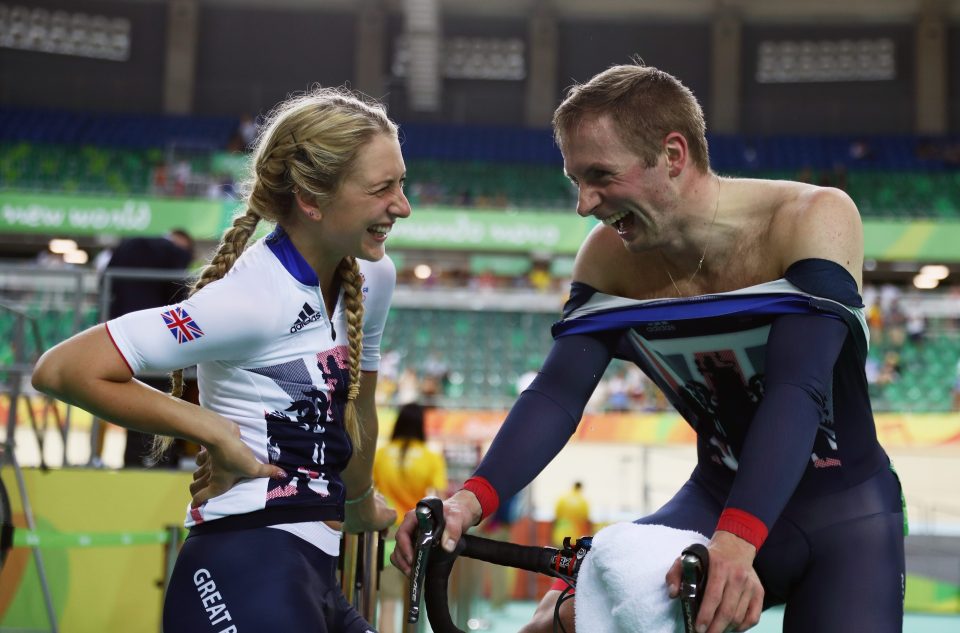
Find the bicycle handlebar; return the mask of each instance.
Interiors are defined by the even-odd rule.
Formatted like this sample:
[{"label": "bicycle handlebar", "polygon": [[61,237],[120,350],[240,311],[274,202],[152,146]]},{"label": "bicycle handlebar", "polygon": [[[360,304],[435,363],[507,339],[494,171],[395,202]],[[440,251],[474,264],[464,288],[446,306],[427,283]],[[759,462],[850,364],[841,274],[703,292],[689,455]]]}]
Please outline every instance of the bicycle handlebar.
[{"label": "bicycle handlebar", "polygon": [[447,552],[438,546],[445,526],[441,500],[429,496],[418,503],[415,511],[418,523],[415,539],[415,558],[410,580],[410,606],[406,621],[413,624],[419,620],[419,604],[422,593],[430,625],[435,633],[463,633],[453,622],[448,609],[448,580],[454,564],[459,555],[503,566],[508,566],[563,579],[574,585],[580,565],[589,549],[592,539],[587,536],[571,544],[569,537],[565,539],[563,548],[519,545],[465,534],[457,544],[453,552]]},{"label": "bicycle handlebar", "polygon": [[[414,542],[415,558],[410,579],[410,606],[407,615],[407,623],[416,623],[419,619],[419,606],[422,593],[429,622],[434,633],[465,633],[453,623],[448,607],[448,580],[456,559],[461,556],[499,565],[512,567],[563,579],[575,587],[580,567],[592,543],[592,537],[583,537],[572,544],[569,537],[565,537],[562,549],[538,546],[526,546],[465,534],[457,544],[453,552],[447,552],[439,546],[445,524],[441,500],[435,497],[429,497],[418,502],[416,510],[418,526]],[[688,633],[695,631],[694,623],[706,583],[709,555],[703,545],[692,545],[684,550],[681,556],[682,572],[680,596],[684,625]]]},{"label": "bicycle handlebar", "polygon": [[685,631],[692,633],[695,629],[695,622],[705,590],[709,565],[709,554],[707,548],[701,544],[694,544],[684,549],[681,555],[681,580],[679,592],[679,597],[681,604],[681,610]]},{"label": "bicycle handlebar", "polygon": [[[552,576],[564,578],[574,584],[580,562],[589,546],[582,546],[583,553],[578,557],[566,555],[560,550],[548,547],[518,545],[466,534],[459,542],[453,554],[439,549],[431,555],[424,585],[424,602],[430,625],[435,633],[464,633],[453,623],[448,606],[448,581],[454,564],[459,555],[503,566],[507,566]],[[570,574],[557,569],[558,565],[562,569],[570,569]]]}]

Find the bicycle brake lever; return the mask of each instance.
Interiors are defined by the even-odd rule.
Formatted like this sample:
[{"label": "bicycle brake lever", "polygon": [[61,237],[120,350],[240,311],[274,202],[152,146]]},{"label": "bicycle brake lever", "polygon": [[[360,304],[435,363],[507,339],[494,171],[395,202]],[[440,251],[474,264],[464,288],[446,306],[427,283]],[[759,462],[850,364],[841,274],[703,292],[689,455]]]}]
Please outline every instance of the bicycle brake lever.
[{"label": "bicycle brake lever", "polygon": [[442,536],[445,525],[442,502],[438,497],[427,497],[418,502],[415,511],[417,522],[417,527],[414,540],[415,556],[409,584],[409,609],[407,616],[407,623],[417,623],[420,615],[420,604],[430,551],[434,547],[438,544]]},{"label": "bicycle brake lever", "polygon": [[706,586],[709,563],[709,554],[707,548],[701,544],[695,544],[684,549],[681,555],[681,578],[679,596],[685,631],[689,633],[695,633],[695,623]]},{"label": "bicycle brake lever", "polygon": [[564,580],[569,584],[575,587],[578,574],[586,554],[590,551],[592,544],[592,537],[586,536],[577,539],[575,543],[571,543],[571,539],[568,535],[564,540],[561,549],[557,550],[549,548],[553,553],[550,560],[550,575]]}]

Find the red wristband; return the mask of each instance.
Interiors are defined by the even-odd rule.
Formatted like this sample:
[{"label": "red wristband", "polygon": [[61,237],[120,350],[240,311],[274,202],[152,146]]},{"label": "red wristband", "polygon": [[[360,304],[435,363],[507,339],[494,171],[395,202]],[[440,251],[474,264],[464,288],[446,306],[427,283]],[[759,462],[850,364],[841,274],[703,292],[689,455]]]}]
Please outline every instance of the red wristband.
[{"label": "red wristband", "polygon": [[481,507],[481,521],[495,512],[499,505],[499,495],[490,483],[484,477],[474,476],[466,480],[462,488],[473,493],[477,498]]},{"label": "red wristband", "polygon": [[768,536],[768,530],[764,523],[750,513],[734,508],[725,508],[720,517],[716,529],[732,533],[752,544],[758,551]]}]

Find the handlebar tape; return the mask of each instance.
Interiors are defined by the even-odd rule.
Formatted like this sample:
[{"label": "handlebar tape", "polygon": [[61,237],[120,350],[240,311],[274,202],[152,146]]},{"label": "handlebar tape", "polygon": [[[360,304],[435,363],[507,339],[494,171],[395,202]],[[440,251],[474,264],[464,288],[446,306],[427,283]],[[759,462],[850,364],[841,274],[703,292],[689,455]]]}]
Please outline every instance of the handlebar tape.
[{"label": "handlebar tape", "polygon": [[548,574],[552,571],[551,561],[558,551],[552,548],[525,546],[466,535],[460,541],[452,554],[439,549],[433,552],[428,562],[428,570],[423,589],[425,607],[431,627],[435,633],[463,633],[453,622],[448,607],[448,579],[457,557],[461,555],[490,563],[522,569],[537,573]]}]

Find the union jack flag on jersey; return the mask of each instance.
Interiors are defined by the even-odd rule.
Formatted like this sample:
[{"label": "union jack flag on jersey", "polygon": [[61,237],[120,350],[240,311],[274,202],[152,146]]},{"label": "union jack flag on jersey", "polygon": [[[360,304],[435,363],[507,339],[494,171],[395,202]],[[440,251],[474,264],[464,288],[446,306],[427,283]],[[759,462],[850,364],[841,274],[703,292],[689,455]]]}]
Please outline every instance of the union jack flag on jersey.
[{"label": "union jack flag on jersey", "polygon": [[204,335],[203,331],[182,307],[176,306],[172,310],[162,313],[163,320],[172,334],[179,344],[185,343],[201,337]]}]

